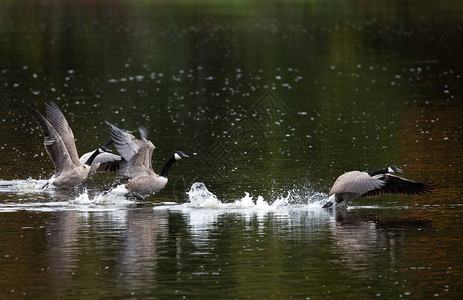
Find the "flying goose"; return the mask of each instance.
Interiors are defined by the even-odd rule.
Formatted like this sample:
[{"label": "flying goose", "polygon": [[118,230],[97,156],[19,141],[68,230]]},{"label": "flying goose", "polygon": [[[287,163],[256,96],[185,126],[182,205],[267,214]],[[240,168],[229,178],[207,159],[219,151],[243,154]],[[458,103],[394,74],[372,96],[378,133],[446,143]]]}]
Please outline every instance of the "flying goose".
[{"label": "flying goose", "polygon": [[410,180],[391,174],[394,173],[402,173],[401,169],[392,165],[386,168],[373,171],[362,172],[358,171],[352,171],[345,173],[338,177],[329,192],[329,196],[335,195],[335,202],[328,201],[323,207],[330,207],[336,204],[336,206],[346,206],[347,202],[357,198],[373,197],[390,194],[395,194],[418,195],[428,193],[435,189],[435,185],[429,182],[423,183]]},{"label": "flying goose", "polygon": [[44,137],[44,146],[54,165],[55,169],[55,174],[43,188],[47,187],[49,183],[59,187],[72,187],[86,182],[92,168],[91,167],[93,163],[102,164],[106,163],[112,160],[117,160],[118,155],[106,156],[99,155],[106,152],[112,152],[107,147],[112,143],[112,139],[108,141],[105,146],[100,147],[94,151],[84,155],[86,158],[82,162],[79,160],[72,130],[63,114],[55,103],[51,102],[46,104],[46,118],[34,108],[28,105],[27,109],[38,122]]},{"label": "flying goose", "polygon": [[128,196],[134,196],[139,199],[142,199],[161,190],[168,183],[168,172],[170,167],[178,160],[185,158],[189,157],[181,151],[176,151],[172,156],[165,164],[160,174],[156,174],[153,170],[151,161],[153,152],[155,148],[151,141],[147,140],[147,132],[145,128],[141,127],[139,128],[141,139],[135,138],[132,134],[127,131],[120,129],[114,125],[107,122],[110,128],[111,137],[116,148],[122,157],[119,167],[118,177],[125,177],[129,181],[124,185],[129,192]]}]

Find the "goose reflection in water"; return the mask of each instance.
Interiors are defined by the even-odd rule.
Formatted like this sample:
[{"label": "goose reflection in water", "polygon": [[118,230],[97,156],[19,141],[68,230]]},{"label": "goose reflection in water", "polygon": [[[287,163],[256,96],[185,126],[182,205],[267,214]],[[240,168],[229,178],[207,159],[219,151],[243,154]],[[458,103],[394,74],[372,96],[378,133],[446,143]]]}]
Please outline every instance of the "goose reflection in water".
[{"label": "goose reflection in water", "polygon": [[409,218],[385,218],[379,214],[368,214],[342,210],[344,211],[335,211],[335,221],[330,223],[333,237],[340,251],[338,252],[340,256],[339,260],[353,270],[362,270],[371,264],[371,262],[377,261],[378,265],[385,263],[394,263],[396,259],[397,249],[402,248],[398,245],[402,243],[404,238],[403,233],[411,228],[425,228],[432,227],[432,221]]},{"label": "goose reflection in water", "polygon": [[[46,230],[47,242],[47,251],[49,271],[53,279],[52,282],[55,290],[59,290],[66,286],[70,287],[76,272],[81,272],[85,273],[112,268],[117,268],[116,274],[126,274],[118,279],[119,283],[125,286],[138,286],[141,279],[152,278],[157,271],[158,253],[159,244],[168,237],[168,212],[154,214],[149,210],[115,210],[89,213],[84,211],[71,211],[58,211],[53,217]],[[114,255],[103,251],[110,244],[114,244],[117,251],[117,264],[112,263]],[[97,245],[85,245],[95,239],[91,237],[96,231],[100,237]],[[87,251],[89,247],[94,249],[91,256]]]},{"label": "goose reflection in water", "polygon": [[129,210],[127,216],[126,227],[123,233],[122,249],[120,249],[118,256],[119,263],[117,265],[117,271],[126,275],[119,279],[121,285],[137,287],[142,280],[154,280],[158,267],[160,247],[169,238],[169,225],[168,212],[166,211],[153,214],[151,210]]}]

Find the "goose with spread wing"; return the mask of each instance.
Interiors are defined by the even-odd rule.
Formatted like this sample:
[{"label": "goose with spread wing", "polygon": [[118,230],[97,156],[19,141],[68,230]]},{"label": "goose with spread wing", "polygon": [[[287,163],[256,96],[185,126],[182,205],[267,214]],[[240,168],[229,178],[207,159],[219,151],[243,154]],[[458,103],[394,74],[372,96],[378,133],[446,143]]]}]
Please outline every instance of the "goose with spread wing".
[{"label": "goose with spread wing", "polygon": [[141,127],[139,128],[141,139],[136,138],[129,132],[119,128],[114,125],[107,122],[110,128],[111,137],[115,146],[122,158],[119,166],[118,177],[125,177],[129,181],[124,185],[129,192],[129,196],[134,196],[137,198],[142,199],[163,189],[166,185],[168,181],[168,172],[171,166],[177,161],[188,156],[181,151],[175,151],[172,156],[165,164],[162,170],[159,174],[155,173],[152,166],[152,155],[155,148],[151,141],[147,140],[147,132],[145,128]]},{"label": "goose with spread wing", "polygon": [[100,166],[108,163],[120,161],[120,157],[110,153],[112,151],[107,148],[113,141],[110,140],[104,145],[91,152],[85,154],[83,159],[79,159],[72,130],[63,114],[55,102],[46,103],[46,118],[32,106],[26,107],[32,116],[37,120],[44,137],[44,146],[55,167],[55,174],[43,188],[51,184],[58,187],[73,187],[86,182],[87,179],[91,173],[92,167],[97,169]]},{"label": "goose with spread wing", "polygon": [[401,169],[392,165],[386,168],[373,171],[362,172],[358,171],[351,171],[343,174],[337,178],[330,191],[329,196],[334,195],[334,202],[329,201],[322,207],[326,208],[334,205],[339,206],[346,206],[347,202],[359,198],[373,197],[390,194],[395,194],[418,195],[428,193],[435,189],[435,184],[428,182],[417,182],[394,175],[392,173],[402,173]]}]

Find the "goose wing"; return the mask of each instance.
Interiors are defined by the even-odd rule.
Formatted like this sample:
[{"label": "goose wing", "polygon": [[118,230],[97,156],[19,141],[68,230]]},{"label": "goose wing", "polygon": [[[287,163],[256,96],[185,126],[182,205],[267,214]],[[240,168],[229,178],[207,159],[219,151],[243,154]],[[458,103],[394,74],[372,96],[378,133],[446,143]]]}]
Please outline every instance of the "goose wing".
[{"label": "goose wing", "polygon": [[118,151],[121,155],[123,159],[130,162],[139,151],[142,145],[142,141],[135,138],[132,134],[127,131],[123,130],[108,122],[106,122],[110,127],[110,133],[114,143]]},{"label": "goose wing", "polygon": [[147,145],[148,145],[148,149],[143,158],[143,162],[140,163],[147,168],[148,172],[152,175],[156,174],[155,173],[152,166],[152,155],[155,148],[151,141],[147,140],[148,132],[146,128],[144,127],[138,127],[141,136],[141,140]]},{"label": "goose wing", "polygon": [[352,171],[343,174],[337,178],[330,191],[329,196],[336,194],[349,193],[362,195],[370,191],[379,189],[386,184],[385,182],[377,178],[371,177],[367,173],[358,171]]},{"label": "goose wing", "polygon": [[122,159],[119,168],[118,176],[132,178],[138,176],[150,175],[150,165],[145,163],[151,160],[150,145],[151,143],[144,138],[145,141],[135,138],[132,134],[113,125],[107,122],[110,127],[110,132],[116,148],[121,155]]},{"label": "goose wing", "polygon": [[47,119],[54,128],[61,138],[69,154],[72,161],[75,165],[79,165],[79,159],[78,154],[75,143],[73,132],[67,121],[65,117],[59,108],[56,103],[52,102],[46,104],[46,111]]},{"label": "goose wing", "polygon": [[130,178],[138,176],[154,175],[154,172],[151,166],[151,160],[154,147],[152,143],[148,141],[142,145],[136,156],[135,155],[132,161],[128,162],[127,167],[124,171],[125,172],[124,176],[126,176]]},{"label": "goose wing", "polygon": [[62,139],[58,133],[46,118],[35,109],[31,106],[26,107],[32,115],[38,122],[42,132],[44,136],[44,144],[45,148],[53,163],[55,168],[55,174],[60,174],[63,170],[67,170],[72,168],[74,164],[64,143]]},{"label": "goose wing", "polygon": [[373,197],[383,195],[392,194],[396,194],[417,195],[424,194],[430,192],[435,189],[435,184],[428,182],[418,182],[410,180],[397,176],[389,174],[382,174],[371,177],[384,182],[384,184],[381,188],[373,190],[367,192],[360,197]]},{"label": "goose wing", "polygon": [[144,155],[143,163],[142,161],[141,163],[147,170],[150,175],[154,175],[155,173],[152,166],[152,157],[155,147],[152,143],[152,142],[145,139],[143,140],[146,141],[146,145],[147,149]]}]

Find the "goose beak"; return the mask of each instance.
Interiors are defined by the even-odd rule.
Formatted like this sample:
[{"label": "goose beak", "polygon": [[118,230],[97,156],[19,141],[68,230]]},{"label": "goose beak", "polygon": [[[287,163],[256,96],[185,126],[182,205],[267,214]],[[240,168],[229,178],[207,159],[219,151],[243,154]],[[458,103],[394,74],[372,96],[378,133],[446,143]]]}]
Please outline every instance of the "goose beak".
[{"label": "goose beak", "polygon": [[190,157],[181,151],[176,151],[177,154],[182,158],[187,158]]},{"label": "goose beak", "polygon": [[391,173],[401,173],[403,172],[402,169],[399,168],[393,165],[392,165],[388,167],[388,172]]}]

